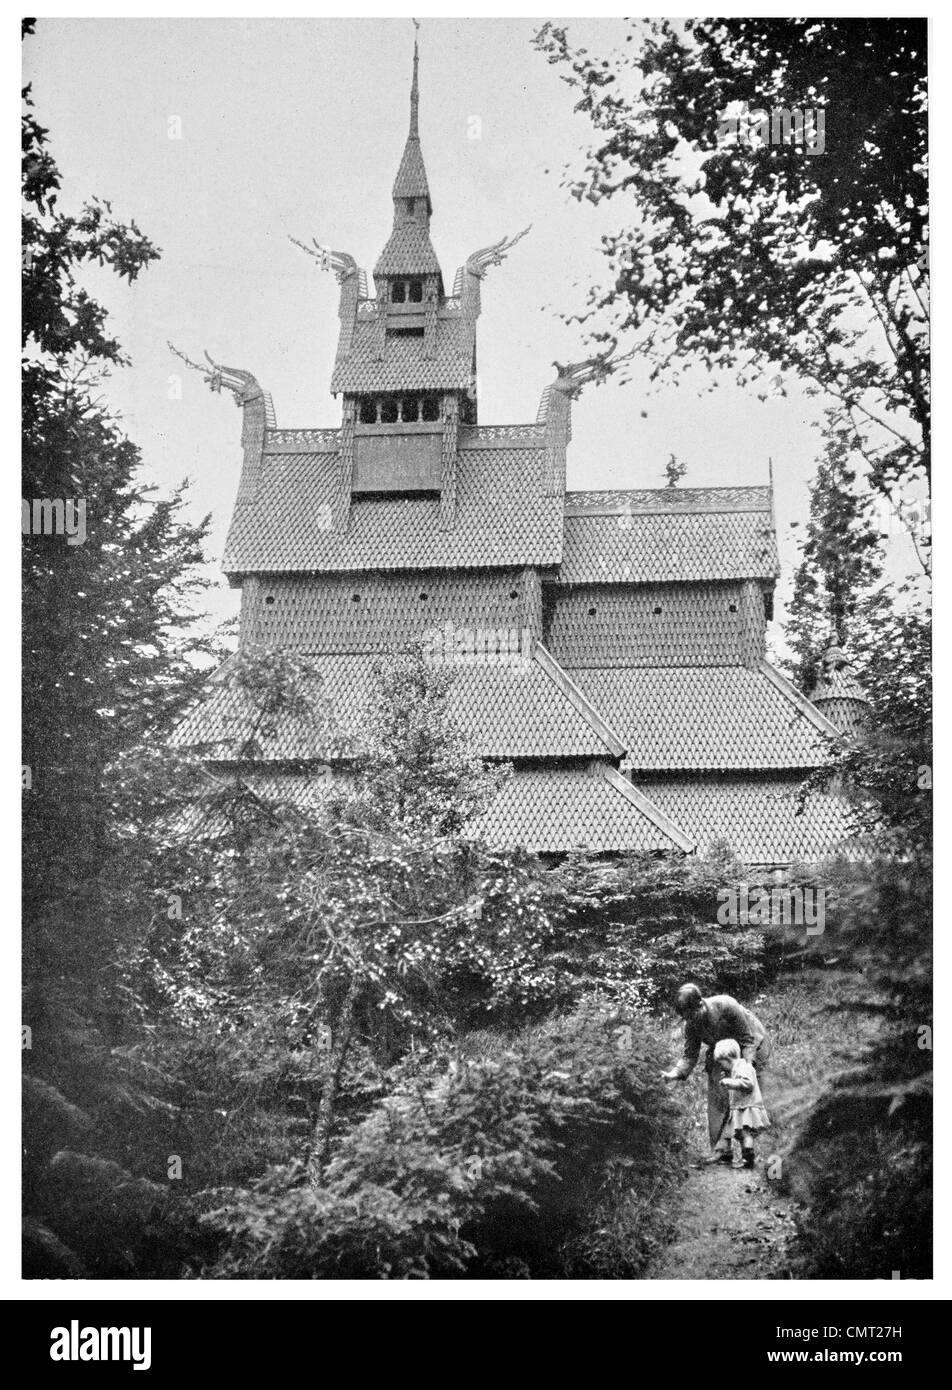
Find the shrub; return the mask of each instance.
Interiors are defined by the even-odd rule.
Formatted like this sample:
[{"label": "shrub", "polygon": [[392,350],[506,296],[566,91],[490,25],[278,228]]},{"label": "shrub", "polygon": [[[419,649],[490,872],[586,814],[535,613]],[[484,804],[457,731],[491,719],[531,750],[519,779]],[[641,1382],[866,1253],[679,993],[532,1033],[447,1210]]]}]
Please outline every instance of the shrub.
[{"label": "shrub", "polygon": [[[850,1042],[857,1034],[852,1022],[843,1031],[845,1065],[830,1077],[799,1123],[785,1165],[792,1191],[805,1208],[800,1223],[797,1273],[804,1278],[889,1278],[895,1269],[904,1278],[931,1278],[932,1114],[930,879],[927,863],[880,861],[844,895],[836,944],[838,955],[863,971],[865,986],[862,1011],[877,1027],[860,1042]],[[840,1013],[856,1004],[843,1001]]]},{"label": "shrub", "polygon": [[748,997],[763,985],[773,967],[763,927],[722,924],[718,921],[719,893],[747,881],[749,876],[726,846],[714,846],[706,858],[656,858],[632,855],[610,863],[589,860],[583,855],[570,856],[549,878],[549,913],[561,926],[557,955],[564,973],[564,993],[573,1000],[593,994],[628,1008],[667,1006],[679,984],[691,978],[706,992],[726,992]]},{"label": "shrub", "polygon": [[[472,1053],[457,1053],[448,1063],[406,1069],[391,1093],[337,1143],[320,1190],[307,1188],[300,1167],[273,1172],[251,1190],[208,1195],[219,1203],[204,1219],[226,1242],[221,1258],[206,1274],[219,1277],[322,1278],[552,1277],[605,1274],[597,1225],[619,1184],[644,1197],[677,1180],[678,1107],[657,1077],[667,1056],[644,1019],[620,1025],[617,1015],[589,1006]],[[613,1248],[611,1274],[629,1278],[642,1267],[652,1246],[653,1231],[646,1203],[640,1224],[633,1224],[623,1254]]]}]

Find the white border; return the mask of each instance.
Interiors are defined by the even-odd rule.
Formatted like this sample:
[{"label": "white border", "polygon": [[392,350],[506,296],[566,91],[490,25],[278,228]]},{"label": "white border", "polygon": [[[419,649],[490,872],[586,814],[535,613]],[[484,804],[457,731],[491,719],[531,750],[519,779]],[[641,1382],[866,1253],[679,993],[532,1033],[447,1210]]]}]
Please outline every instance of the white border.
[{"label": "white border", "polygon": [[[2,989],[5,1047],[0,1065],[2,1113],[14,1118],[0,1151],[0,1298],[16,1300],[282,1300],[465,1300],[684,1301],[724,1299],[725,1281],[346,1281],[22,1281],[19,1274],[20,1177],[19,1170],[19,934],[10,923],[4,931]],[[936,1275],[933,1281],[730,1281],[731,1298],[802,1301],[808,1299],[906,1302],[952,1297],[952,1252],[949,1189],[936,1181]],[[948,59],[948,20],[939,7],[879,2],[862,4],[814,3],[808,13],[815,17],[930,16],[931,132],[948,131],[943,59]],[[107,3],[95,4],[95,17],[134,18],[275,18],[260,13],[260,7],[241,3],[161,6],[146,2]],[[15,903],[19,881],[19,807],[13,798],[18,784],[9,743],[2,813],[3,878]],[[8,653],[19,649],[19,529],[15,544],[11,543],[0,552],[3,579],[0,638]],[[949,1051],[940,1028],[935,1039],[942,1059],[937,1065],[936,1150],[940,1174],[949,1151]],[[931,211],[933,238],[947,229],[947,155],[943,139],[931,142],[932,174]],[[1,263],[9,272],[9,305],[16,305],[19,294],[19,226],[11,215],[5,225],[6,248]],[[496,6],[474,4],[460,10],[419,4],[412,6],[416,17],[496,18]],[[938,503],[932,515],[944,522],[946,421],[938,410]],[[2,383],[7,418],[13,429],[20,416],[16,383],[19,366],[11,361]],[[723,3],[715,7],[718,16],[787,16],[785,7]],[[12,100],[21,87],[19,46],[7,41],[4,61],[9,67],[3,89]],[[18,186],[19,143],[13,144],[20,117],[11,110],[8,119],[8,188]],[[28,9],[39,18],[86,18],[81,6],[42,2]],[[949,944],[941,916],[936,930],[936,981],[949,981]],[[3,692],[3,724],[12,743],[20,724],[15,691],[8,685]],[[287,0],[280,7],[281,18],[332,18],[333,12]],[[944,312],[948,276],[943,255],[933,255],[935,302]],[[944,722],[938,719],[935,787],[942,789],[947,750]],[[947,648],[937,639],[935,675],[940,697],[947,689]],[[934,379],[946,382],[947,349],[940,330],[934,362]],[[937,790],[938,843],[945,843],[942,831],[948,824],[948,806]],[[523,3],[518,13],[542,19],[554,16],[546,5]],[[599,5],[599,14],[610,17],[631,13],[624,5]],[[346,18],[380,18],[380,9],[349,9]],[[942,615],[943,567],[936,565]]]}]

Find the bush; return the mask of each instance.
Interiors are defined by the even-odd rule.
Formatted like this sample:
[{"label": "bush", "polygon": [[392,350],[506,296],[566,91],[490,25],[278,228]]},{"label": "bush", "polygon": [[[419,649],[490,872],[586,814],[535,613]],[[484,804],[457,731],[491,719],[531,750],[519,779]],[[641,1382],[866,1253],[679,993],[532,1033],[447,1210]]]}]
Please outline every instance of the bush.
[{"label": "bush", "polygon": [[702,858],[662,858],[632,855],[607,863],[572,855],[549,876],[549,912],[562,929],[553,957],[562,965],[565,997],[574,1001],[593,994],[628,1008],[668,1006],[678,986],[690,978],[707,993],[720,992],[749,996],[762,986],[774,968],[763,927],[719,923],[720,892],[749,881],[749,874],[724,845]]},{"label": "bush", "polygon": [[[446,1063],[405,1069],[394,1090],[337,1143],[321,1190],[307,1188],[300,1168],[275,1170],[250,1191],[209,1194],[219,1204],[203,1219],[226,1243],[222,1255],[206,1276],[258,1278],[393,1278],[635,1276],[652,1250],[654,1233],[648,1199],[677,1181],[678,1107],[657,1078],[667,1054],[643,1018],[621,1025],[617,1015],[590,1006]],[[599,1232],[599,1223],[620,1186],[646,1199],[621,1251],[616,1232]],[[610,1257],[603,1252],[602,1234],[612,1242]]]},{"label": "bush", "polygon": [[[797,1275],[812,1278],[890,1278],[894,1269],[904,1278],[932,1277],[932,1108],[930,874],[926,862],[878,861],[843,894],[836,944],[837,955],[863,971],[864,989],[860,1007],[868,1022],[861,1040],[852,1017],[841,1031],[844,1065],[828,1079],[800,1119],[784,1165],[792,1192],[805,1207],[800,1223]],[[840,1018],[858,1004],[844,999],[839,1006]]]}]

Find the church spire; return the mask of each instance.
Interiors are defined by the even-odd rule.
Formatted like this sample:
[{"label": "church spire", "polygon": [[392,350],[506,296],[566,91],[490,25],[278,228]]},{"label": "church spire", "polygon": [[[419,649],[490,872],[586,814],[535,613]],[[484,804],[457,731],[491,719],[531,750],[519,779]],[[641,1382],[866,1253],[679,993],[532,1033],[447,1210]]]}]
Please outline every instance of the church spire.
[{"label": "church spire", "polygon": [[427,216],[432,215],[432,207],[419,136],[419,60],[418,45],[414,40],[413,72],[410,99],[410,124],[406,144],[393,188],[393,199],[398,205],[395,211],[400,212],[400,201],[408,199],[422,199],[426,200]]},{"label": "church spire", "polygon": [[415,37],[414,45],[413,70],[410,104],[410,120],[409,139],[419,139],[418,119],[419,107],[419,83],[418,79],[419,69],[418,43]]},{"label": "church spire", "polygon": [[429,226],[432,213],[432,205],[419,137],[419,59],[418,46],[415,39],[410,100],[410,121],[408,134],[392,192],[394,207],[393,229],[389,240],[374,269],[375,279],[379,281],[382,277],[437,276],[442,294],[442,279],[438,261],[429,239]]}]

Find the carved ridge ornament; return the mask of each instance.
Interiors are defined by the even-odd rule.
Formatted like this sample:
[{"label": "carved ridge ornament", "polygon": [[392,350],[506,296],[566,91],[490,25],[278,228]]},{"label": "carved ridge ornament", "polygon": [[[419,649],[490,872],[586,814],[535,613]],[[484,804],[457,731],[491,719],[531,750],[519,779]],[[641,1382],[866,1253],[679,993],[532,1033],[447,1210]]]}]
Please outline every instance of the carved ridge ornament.
[{"label": "carved ridge ornament", "polygon": [[480,278],[484,278],[490,266],[501,264],[512,247],[526,235],[531,229],[531,223],[527,227],[511,238],[503,237],[499,242],[472,253],[467,259],[465,266],[467,272]]},{"label": "carved ridge ornament", "polygon": [[313,238],[311,247],[289,234],[289,240],[318,262],[319,267],[323,270],[332,272],[340,285],[356,274],[358,278],[358,294],[361,299],[367,299],[367,282],[366,271],[360,268],[354,258],[348,253],[323,246]]}]

